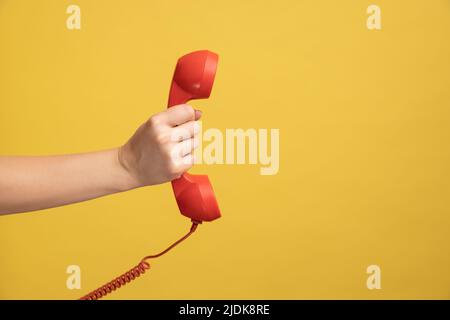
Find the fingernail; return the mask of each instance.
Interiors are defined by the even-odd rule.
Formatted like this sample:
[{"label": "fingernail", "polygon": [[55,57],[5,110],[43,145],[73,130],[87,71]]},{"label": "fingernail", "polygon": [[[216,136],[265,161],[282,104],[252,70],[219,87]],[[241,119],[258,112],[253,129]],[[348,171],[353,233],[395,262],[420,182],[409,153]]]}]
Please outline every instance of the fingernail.
[{"label": "fingernail", "polygon": [[195,118],[198,119],[201,117],[202,113],[200,110],[195,110]]}]

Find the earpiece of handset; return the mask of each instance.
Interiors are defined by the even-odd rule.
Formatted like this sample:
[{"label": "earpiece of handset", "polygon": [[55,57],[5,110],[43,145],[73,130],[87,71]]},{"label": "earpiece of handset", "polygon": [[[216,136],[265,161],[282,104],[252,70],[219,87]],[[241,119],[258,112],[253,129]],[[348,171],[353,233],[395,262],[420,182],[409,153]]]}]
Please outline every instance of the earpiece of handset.
[{"label": "earpiece of handset", "polygon": [[[218,55],[212,52],[205,50],[190,53],[180,58],[177,63],[173,77],[169,96],[168,107],[185,103],[193,99],[204,99],[209,97],[213,86],[218,60]],[[198,222],[215,220],[221,216],[217,201],[210,181],[206,175],[193,175],[185,173],[178,179],[172,181],[172,185],[175,197],[181,214]]]}]

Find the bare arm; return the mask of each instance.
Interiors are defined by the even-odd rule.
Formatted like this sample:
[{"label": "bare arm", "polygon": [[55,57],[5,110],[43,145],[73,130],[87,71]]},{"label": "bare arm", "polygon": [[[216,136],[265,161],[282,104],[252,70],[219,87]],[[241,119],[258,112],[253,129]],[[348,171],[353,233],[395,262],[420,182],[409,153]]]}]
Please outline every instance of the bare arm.
[{"label": "bare arm", "polygon": [[128,190],[137,186],[131,177],[121,165],[118,158],[118,149],[90,153],[42,157],[0,157],[0,213],[11,213],[29,211],[53,207],[86,200],[117,192]]},{"label": "bare arm", "polygon": [[166,182],[174,179],[190,168],[193,164],[192,152],[196,145],[197,121],[200,115],[189,106],[181,105],[158,114],[152,117],[141,126],[125,145],[114,149],[89,153],[53,156],[31,157],[16,157],[10,156],[0,157],[0,214],[6,214],[30,211],[59,206],[91,199],[114,193],[120,192],[143,186]]}]

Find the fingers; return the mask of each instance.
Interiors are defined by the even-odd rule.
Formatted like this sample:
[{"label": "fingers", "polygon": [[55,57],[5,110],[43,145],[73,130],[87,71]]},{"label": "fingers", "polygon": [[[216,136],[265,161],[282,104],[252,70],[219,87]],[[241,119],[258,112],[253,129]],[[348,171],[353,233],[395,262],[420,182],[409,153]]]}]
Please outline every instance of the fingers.
[{"label": "fingers", "polygon": [[196,120],[196,114],[195,110],[189,105],[183,104],[181,105],[177,105],[170,108],[163,113],[167,124],[173,126],[177,126],[189,121],[193,121]]},{"label": "fingers", "polygon": [[199,141],[198,137],[193,137],[195,138],[185,140],[177,144],[172,150],[172,160],[175,166],[178,173],[176,177],[178,177],[183,173],[190,169],[194,164],[195,160],[194,157],[193,152],[199,145]]},{"label": "fingers", "polygon": [[174,146],[171,152],[172,160],[173,158],[174,163],[178,163],[182,158],[192,153],[199,145],[199,140],[197,137],[193,137],[195,138],[185,140],[180,142]]},{"label": "fingers", "polygon": [[192,139],[184,140],[178,144],[180,149],[180,155],[183,157],[193,152],[199,145],[199,140],[198,138],[194,138]]},{"label": "fingers", "polygon": [[180,166],[180,171],[183,173],[187,171],[194,165],[195,159],[193,155],[192,154],[188,154],[181,159]]},{"label": "fingers", "polygon": [[175,161],[174,162],[174,166],[172,170],[173,174],[171,175],[170,180],[171,180],[179,178],[182,174],[189,170],[193,166],[195,162],[195,158],[193,154],[189,153],[183,157],[179,158]]},{"label": "fingers", "polygon": [[200,132],[200,126],[198,122],[196,121],[189,121],[172,129],[172,141],[177,142],[192,138]]},{"label": "fingers", "polygon": [[154,115],[147,121],[157,124],[167,125],[171,127],[176,127],[188,122],[200,120],[202,113],[202,111],[193,109],[190,105],[183,104],[181,105],[177,105],[157,114]]}]

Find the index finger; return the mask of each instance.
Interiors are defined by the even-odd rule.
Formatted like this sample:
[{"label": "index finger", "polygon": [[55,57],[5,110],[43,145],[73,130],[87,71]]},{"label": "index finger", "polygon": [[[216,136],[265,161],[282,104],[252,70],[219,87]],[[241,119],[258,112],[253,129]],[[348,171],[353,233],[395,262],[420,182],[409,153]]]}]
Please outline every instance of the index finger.
[{"label": "index finger", "polygon": [[167,120],[167,124],[174,126],[176,126],[182,124],[186,122],[195,120],[195,111],[190,105],[184,104],[180,104],[182,105],[177,105],[169,108],[169,109],[165,111],[165,116]]}]

